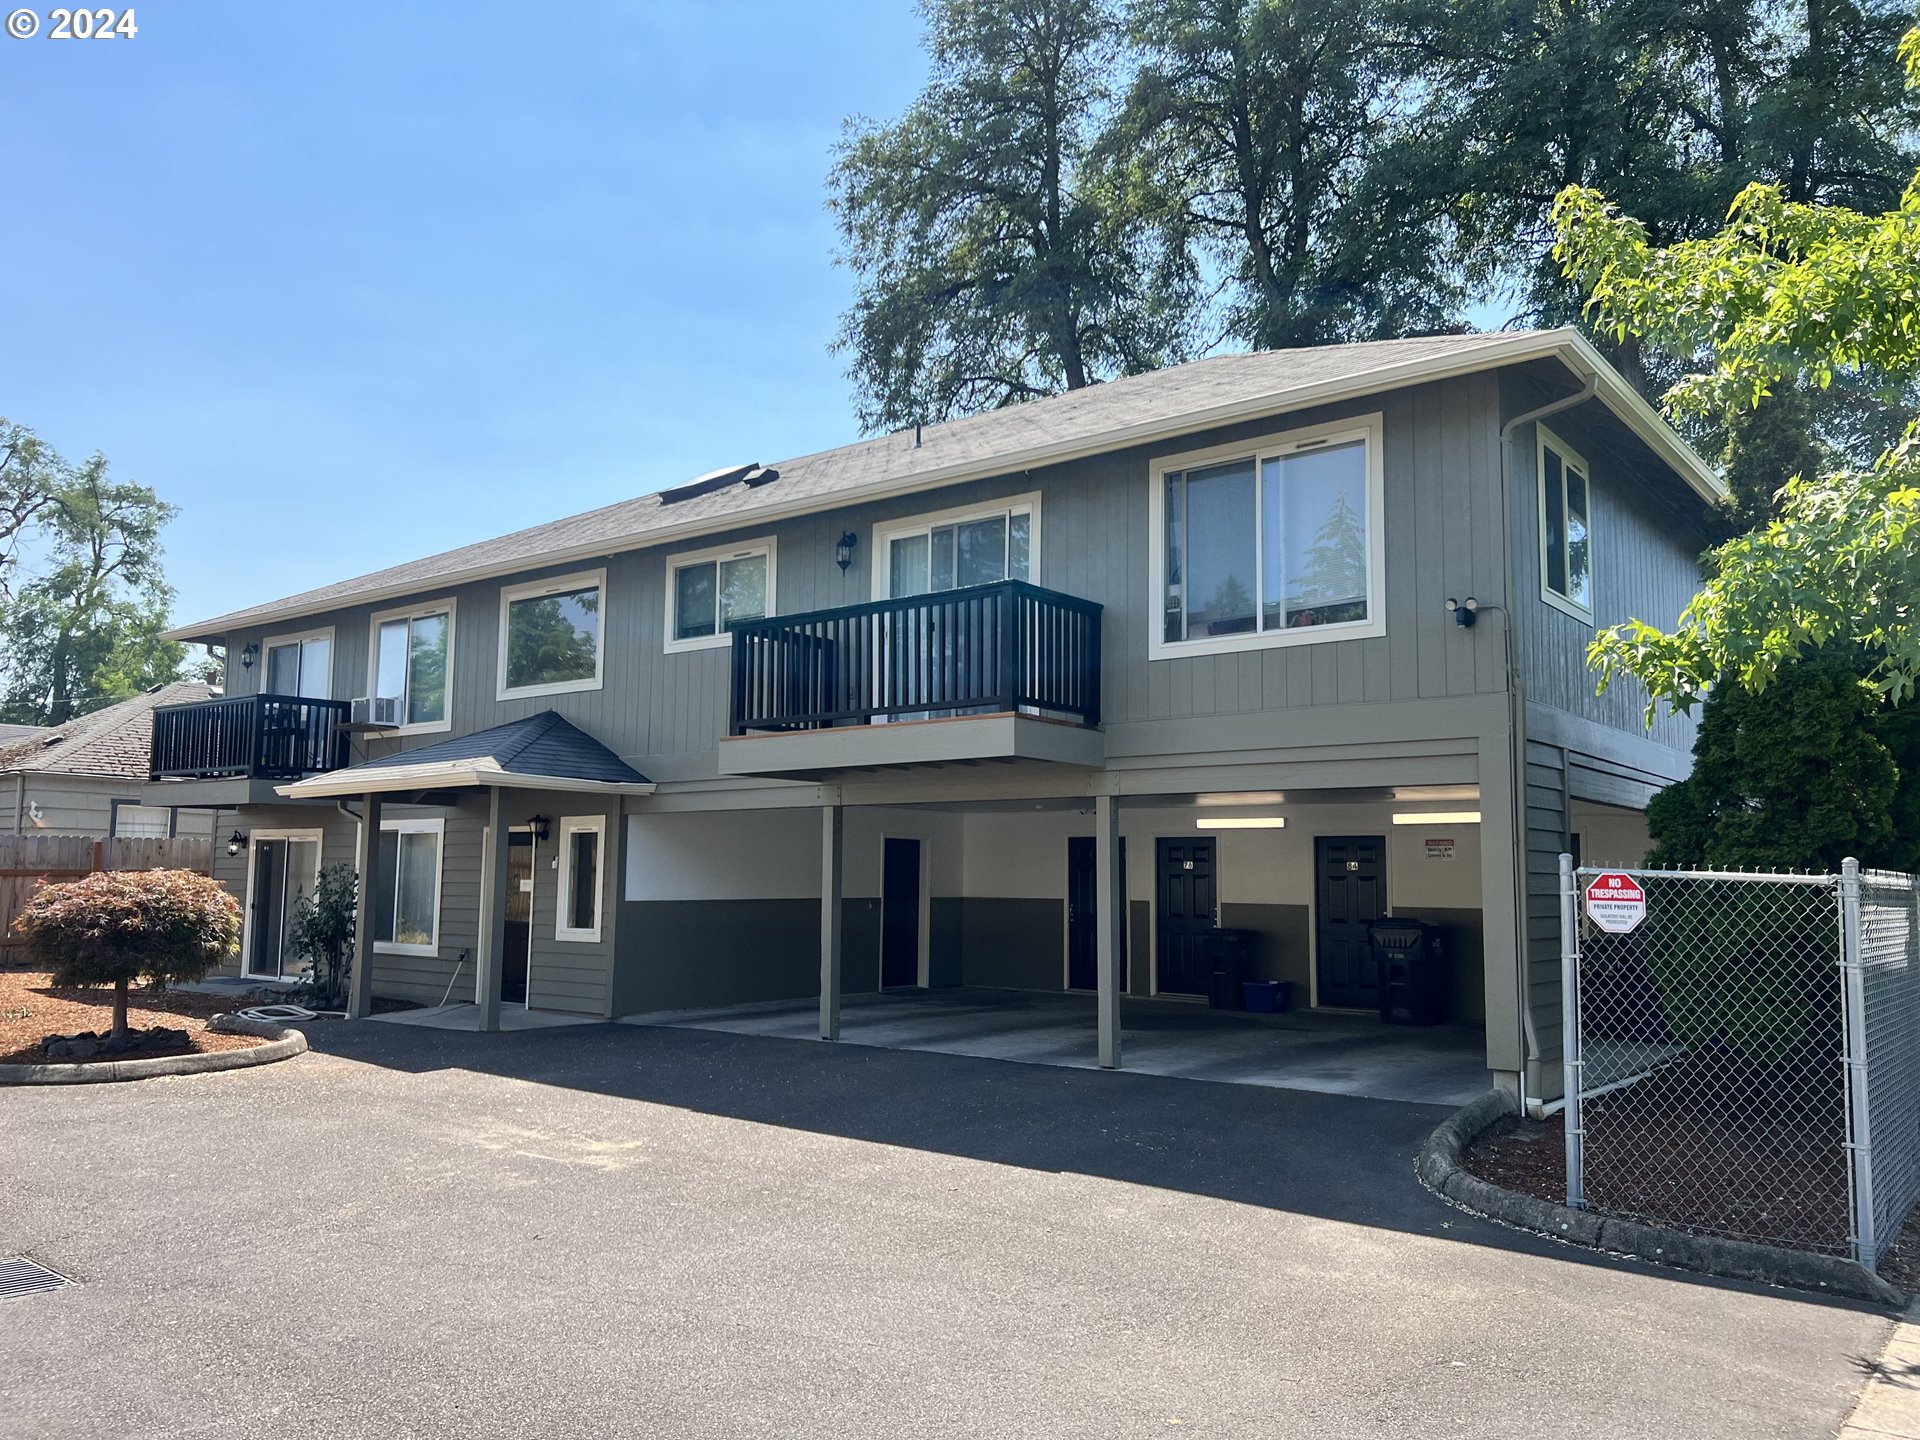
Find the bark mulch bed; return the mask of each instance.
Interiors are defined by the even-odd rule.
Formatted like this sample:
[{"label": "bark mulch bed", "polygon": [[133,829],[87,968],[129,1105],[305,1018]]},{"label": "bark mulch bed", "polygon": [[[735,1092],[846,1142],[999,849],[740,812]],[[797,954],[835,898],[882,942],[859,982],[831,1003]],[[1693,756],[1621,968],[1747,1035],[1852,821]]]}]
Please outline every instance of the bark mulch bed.
[{"label": "bark mulch bed", "polygon": [[[1792,1248],[1846,1254],[1849,1230],[1844,1124],[1836,1095],[1830,1115],[1824,1105],[1777,1110],[1765,1126],[1754,1125],[1752,1098],[1742,1105],[1739,1087],[1685,1065],[1585,1103],[1583,1120],[1587,1135],[1586,1185],[1589,1207],[1680,1231],[1745,1239]],[[1558,1204],[1565,1203],[1565,1141],[1562,1121],[1508,1117],[1483,1132],[1462,1158],[1464,1169],[1493,1184]],[[1920,1292],[1920,1213],[1910,1218],[1878,1267],[1883,1278],[1910,1293]]]},{"label": "bark mulch bed", "polygon": [[[42,1041],[51,1036],[69,1036],[88,1031],[105,1034],[110,1028],[112,1016],[111,990],[55,988],[46,973],[0,968],[0,1063],[25,1064],[50,1063],[42,1052]],[[155,992],[135,987],[129,999],[129,1027],[136,1030],[160,1026],[187,1031],[187,1044],[141,1054],[178,1054],[250,1048],[266,1042],[258,1036],[215,1033],[205,1028],[208,1017],[235,1008],[231,998],[173,990]]]}]

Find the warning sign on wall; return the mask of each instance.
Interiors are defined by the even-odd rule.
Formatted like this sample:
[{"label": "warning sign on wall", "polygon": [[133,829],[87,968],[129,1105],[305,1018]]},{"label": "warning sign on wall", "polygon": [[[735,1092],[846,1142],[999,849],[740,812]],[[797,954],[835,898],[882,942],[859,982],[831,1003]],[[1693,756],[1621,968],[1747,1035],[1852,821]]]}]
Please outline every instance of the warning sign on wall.
[{"label": "warning sign on wall", "polygon": [[1585,903],[1588,916],[1601,929],[1611,933],[1622,934],[1631,932],[1645,920],[1647,912],[1645,891],[1631,876],[1617,872],[1599,874],[1585,889]]},{"label": "warning sign on wall", "polygon": [[1427,836],[1425,840],[1425,855],[1428,860],[1451,861],[1455,859],[1455,841],[1453,837]]}]

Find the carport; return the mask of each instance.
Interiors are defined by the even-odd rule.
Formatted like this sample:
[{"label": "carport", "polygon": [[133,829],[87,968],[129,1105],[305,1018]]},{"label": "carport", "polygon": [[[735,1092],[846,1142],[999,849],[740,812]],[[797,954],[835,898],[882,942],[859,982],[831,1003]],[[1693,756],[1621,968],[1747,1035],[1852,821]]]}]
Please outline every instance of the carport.
[{"label": "carport", "polygon": [[[1483,1033],[1476,1026],[1387,1027],[1374,1017],[1349,1013],[1299,1012],[1269,1016],[1217,1011],[1187,1001],[1122,997],[1119,1008],[1126,1037],[1126,1070],[1152,1075],[1455,1106],[1476,1099],[1489,1085]],[[1092,996],[961,987],[939,990],[900,990],[844,997],[839,1042],[1082,1069],[1100,1068]],[[794,1001],[627,1017],[625,1023],[800,1040],[819,1040],[817,1002]]]}]

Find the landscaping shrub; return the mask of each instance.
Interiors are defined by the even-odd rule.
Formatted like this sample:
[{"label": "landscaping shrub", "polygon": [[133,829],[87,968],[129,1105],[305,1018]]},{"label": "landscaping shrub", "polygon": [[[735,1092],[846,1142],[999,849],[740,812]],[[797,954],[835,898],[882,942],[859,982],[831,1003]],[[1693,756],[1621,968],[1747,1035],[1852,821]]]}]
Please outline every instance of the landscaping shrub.
[{"label": "landscaping shrub", "polygon": [[287,947],[293,955],[308,962],[308,982],[313,1000],[323,1008],[336,1008],[344,1003],[348,987],[357,915],[357,877],[353,867],[342,864],[322,869],[311,897],[303,893],[295,899],[287,936]]},{"label": "landscaping shrub", "polygon": [[132,980],[143,978],[160,989],[170,981],[197,979],[237,949],[241,933],[240,908],[231,895],[211,878],[181,869],[96,873],[74,882],[42,885],[22,910],[13,927],[23,937],[27,960],[50,970],[55,985],[114,987],[111,1046],[126,1044],[128,987]]}]

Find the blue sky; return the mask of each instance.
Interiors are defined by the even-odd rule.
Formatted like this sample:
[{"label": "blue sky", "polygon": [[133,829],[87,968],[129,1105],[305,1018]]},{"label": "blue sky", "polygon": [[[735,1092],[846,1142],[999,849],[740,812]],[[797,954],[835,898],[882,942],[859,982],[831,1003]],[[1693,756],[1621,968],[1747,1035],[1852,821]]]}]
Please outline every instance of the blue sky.
[{"label": "blue sky", "polygon": [[31,426],[71,459],[102,449],[119,476],[149,484],[183,510],[167,537],[179,619],[199,618],[670,484],[720,464],[803,454],[856,436],[842,361],[825,350],[851,290],[822,201],[831,147],[845,114],[894,115],[924,80],[916,14],[908,0],[863,4],[330,4],[165,0],[135,7],[140,31],[130,42],[0,41],[0,135],[6,136],[0,415]]}]

